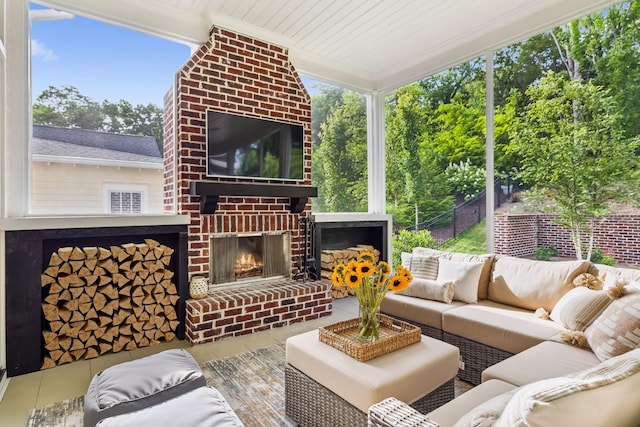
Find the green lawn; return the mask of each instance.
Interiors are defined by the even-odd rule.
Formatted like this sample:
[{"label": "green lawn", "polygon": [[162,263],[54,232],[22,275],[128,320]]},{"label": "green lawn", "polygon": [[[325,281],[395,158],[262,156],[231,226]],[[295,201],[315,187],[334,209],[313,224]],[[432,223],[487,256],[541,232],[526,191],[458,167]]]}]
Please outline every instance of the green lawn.
[{"label": "green lawn", "polygon": [[454,252],[458,252],[474,254],[482,254],[486,253],[486,219],[483,219],[481,222],[473,226],[454,239],[447,242],[436,249],[443,250]]}]

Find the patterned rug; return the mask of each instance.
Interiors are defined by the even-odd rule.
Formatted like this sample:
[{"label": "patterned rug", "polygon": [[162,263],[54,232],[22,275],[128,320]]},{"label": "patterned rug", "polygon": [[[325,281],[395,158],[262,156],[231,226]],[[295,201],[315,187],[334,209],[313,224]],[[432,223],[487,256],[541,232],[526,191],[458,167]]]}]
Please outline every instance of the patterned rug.
[{"label": "patterned rug", "polygon": [[[285,352],[284,344],[277,344],[221,359],[207,362],[201,365],[208,384],[220,390],[246,427],[296,426],[284,414],[284,374]],[[32,410],[27,421],[26,427],[82,427],[84,398],[82,396]]]},{"label": "patterned rug", "polygon": [[[296,426],[285,414],[284,399],[284,383],[285,344],[273,345],[225,358],[206,362],[201,365],[208,384],[220,390],[246,427],[281,427]],[[82,396],[32,410],[27,421],[26,427],[82,427],[84,398]],[[456,397],[471,388],[470,384],[455,380]]]}]

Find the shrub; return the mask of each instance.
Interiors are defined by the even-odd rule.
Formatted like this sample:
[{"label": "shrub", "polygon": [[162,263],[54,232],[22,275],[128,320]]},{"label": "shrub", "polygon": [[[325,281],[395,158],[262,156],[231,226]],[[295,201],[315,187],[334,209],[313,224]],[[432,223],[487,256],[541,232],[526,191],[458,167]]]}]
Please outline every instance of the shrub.
[{"label": "shrub", "polygon": [[435,245],[435,240],[431,235],[429,230],[421,230],[415,231],[411,230],[401,230],[398,232],[393,234],[392,243],[393,251],[392,258],[393,266],[399,265],[401,262],[401,252],[412,252],[413,247],[426,247],[433,248]]},{"label": "shrub", "polygon": [[450,163],[448,167],[445,170],[445,174],[449,183],[454,191],[458,194],[464,195],[464,200],[470,200],[479,195],[482,191],[486,189],[485,172],[484,168],[472,165],[468,158],[465,163],[461,161],[457,164]]},{"label": "shrub", "polygon": [[552,257],[557,255],[558,251],[557,250],[554,246],[551,246],[547,247],[537,247],[535,250],[534,255],[536,259],[541,260],[548,260]]},{"label": "shrub", "polygon": [[611,256],[605,254],[603,250],[599,248],[595,248],[592,252],[590,259],[590,261],[594,263],[607,265],[613,266],[618,262]]}]

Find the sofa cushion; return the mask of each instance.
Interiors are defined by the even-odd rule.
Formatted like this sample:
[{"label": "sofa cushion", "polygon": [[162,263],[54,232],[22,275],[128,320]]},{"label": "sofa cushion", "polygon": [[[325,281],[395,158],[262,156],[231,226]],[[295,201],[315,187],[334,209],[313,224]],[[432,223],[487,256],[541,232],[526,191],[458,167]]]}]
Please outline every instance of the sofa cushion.
[{"label": "sofa cushion", "polygon": [[637,426],[640,418],[640,407],[637,394],[640,387],[640,349],[614,358],[568,377],[560,377],[538,381],[524,386],[514,394],[500,417],[494,425],[498,427],[531,426],[587,426],[594,427],[615,425],[617,427]]},{"label": "sofa cushion", "polygon": [[452,281],[445,282],[420,278],[415,276],[409,287],[397,293],[408,296],[409,296],[443,302],[450,305],[453,299],[456,287],[455,283]]},{"label": "sofa cushion", "polygon": [[[391,316],[400,318],[424,325],[439,329],[442,329],[442,313],[453,308],[462,306],[465,304],[454,300],[451,304],[402,295],[398,293],[387,293],[384,298],[381,305],[381,312]],[[408,289],[414,285],[412,284]]]},{"label": "sofa cushion", "polygon": [[412,255],[410,270],[413,276],[419,278],[425,279],[434,280],[438,277],[438,273],[439,265],[438,258],[434,256],[428,256]]},{"label": "sofa cushion", "polygon": [[489,399],[474,408],[465,414],[455,423],[454,427],[492,427],[499,418],[507,405],[513,396],[518,390],[517,388],[514,389]]},{"label": "sofa cushion", "polygon": [[640,293],[631,293],[620,298],[613,300],[609,306],[603,311],[601,315],[594,320],[592,324],[585,332],[589,346],[600,360],[606,360],[610,358],[640,347]]},{"label": "sofa cushion", "polygon": [[559,262],[541,261],[517,258],[509,256],[497,256],[494,265],[492,277],[488,291],[488,296],[490,300],[526,309],[535,310],[541,307],[550,312],[558,300],[573,287],[572,281],[578,275],[587,271],[589,265],[588,261],[563,261]]},{"label": "sofa cushion", "polygon": [[559,376],[563,376],[595,366],[601,361],[589,350],[571,346],[560,342],[550,341],[544,341],[524,351],[485,369],[482,373],[482,381],[501,380],[512,384],[516,386],[520,386],[540,380]]},{"label": "sofa cushion", "polygon": [[618,276],[624,279],[632,281],[640,281],[640,270],[636,269],[628,268],[617,267],[600,264],[591,264],[588,270],[588,272],[602,278],[606,279],[607,276],[613,274]]},{"label": "sofa cushion", "polygon": [[437,257],[455,261],[474,262],[484,262],[478,285],[478,299],[487,299],[487,288],[489,283],[494,256],[490,254],[485,254],[479,255],[435,250],[430,248],[417,247],[411,252],[415,255],[437,256]]},{"label": "sofa cushion", "polygon": [[611,302],[611,298],[608,296],[606,291],[595,291],[585,287],[580,286],[570,290],[557,302],[550,314],[550,318],[568,329],[578,331],[584,331],[592,322]]},{"label": "sofa cushion", "polygon": [[558,324],[537,318],[532,311],[521,309],[487,300],[485,300],[473,305],[466,305],[448,310],[443,313],[442,327],[444,331],[511,353],[518,353],[541,342],[565,330]]},{"label": "sofa cushion", "polygon": [[455,282],[455,288],[454,299],[460,301],[468,303],[477,303],[478,299],[478,284],[483,266],[483,262],[477,262],[455,261],[444,259],[439,259],[438,276],[437,280],[440,282]]},{"label": "sofa cushion", "polygon": [[461,416],[486,401],[514,390],[516,388],[511,384],[497,380],[490,380],[475,387],[433,411],[427,414],[428,418],[438,423],[439,427],[450,427],[460,420]]}]

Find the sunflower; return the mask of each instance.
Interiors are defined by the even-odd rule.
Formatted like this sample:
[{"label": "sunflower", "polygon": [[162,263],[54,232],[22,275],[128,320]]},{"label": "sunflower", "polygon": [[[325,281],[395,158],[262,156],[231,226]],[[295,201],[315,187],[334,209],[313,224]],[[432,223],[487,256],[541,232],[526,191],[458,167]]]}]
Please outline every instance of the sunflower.
[{"label": "sunflower", "polygon": [[384,261],[380,261],[378,264],[377,269],[379,273],[381,278],[380,280],[383,281],[386,279],[387,275],[391,272],[391,268],[389,264],[388,263]]},{"label": "sunflower", "polygon": [[373,253],[369,251],[364,251],[360,253],[358,257],[358,261],[366,261],[372,263],[375,261],[375,257]]},{"label": "sunflower", "polygon": [[358,267],[358,263],[356,260],[352,260],[347,264],[345,273],[350,270],[351,271],[357,271]]},{"label": "sunflower", "polygon": [[360,286],[362,279],[361,275],[359,274],[357,270],[353,270],[347,269],[344,280],[347,285],[351,288],[356,288]]},{"label": "sunflower", "polygon": [[401,265],[398,265],[396,268],[396,274],[404,277],[408,279],[408,283],[412,281],[412,276],[410,270],[405,267]]},{"label": "sunflower", "polygon": [[335,287],[342,287],[344,284],[344,276],[339,272],[337,268],[336,268],[332,274],[331,278],[332,282]]},{"label": "sunflower", "polygon": [[360,261],[357,265],[357,270],[359,274],[363,277],[367,277],[372,275],[375,273],[375,269],[373,264],[371,262],[367,261]]},{"label": "sunflower", "polygon": [[399,274],[398,274],[394,276],[389,280],[389,288],[392,292],[396,292],[401,291],[407,288],[409,284],[409,280],[406,276]]}]

